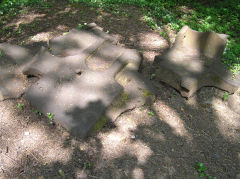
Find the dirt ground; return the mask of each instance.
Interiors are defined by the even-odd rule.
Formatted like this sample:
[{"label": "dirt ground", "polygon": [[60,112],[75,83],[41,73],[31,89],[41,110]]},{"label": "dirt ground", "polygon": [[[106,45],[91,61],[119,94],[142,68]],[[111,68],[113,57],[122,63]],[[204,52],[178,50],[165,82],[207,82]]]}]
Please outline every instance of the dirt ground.
[{"label": "dirt ground", "polygon": [[[0,178],[100,178],[105,179],[116,178],[132,178],[139,179],[143,178],[158,179],[196,179],[200,176],[194,167],[197,162],[202,162],[210,175],[219,179],[235,179],[240,178],[240,115],[232,111],[222,99],[225,92],[213,87],[205,87],[199,90],[195,96],[188,100],[184,98],[173,88],[154,79],[152,81],[157,90],[157,97],[155,102],[147,106],[143,106],[124,113],[114,122],[109,122],[103,129],[84,140],[70,136],[66,130],[57,125],[52,126],[46,116],[40,116],[34,112],[34,108],[22,97],[18,99],[11,99],[0,102]],[[119,45],[139,50],[142,54],[143,60],[141,71],[145,77],[149,78],[155,68],[152,64],[155,56],[160,54],[166,50],[174,39],[175,33],[169,32],[170,42],[161,37],[158,32],[151,30],[143,20],[141,10],[135,7],[120,7],[121,11],[128,12],[129,16],[105,12],[100,9],[88,7],[82,4],[76,5],[70,5],[63,1],[58,1],[49,9],[27,9],[15,17],[4,20],[4,26],[13,26],[12,30],[1,35],[0,42],[7,42],[32,47],[36,52],[42,45],[47,46],[47,40],[64,33],[80,24],[94,22],[119,39]],[[24,103],[23,110],[17,108],[17,103]],[[21,33],[16,33],[20,24]],[[151,110],[155,115],[148,115]],[[19,23],[25,23],[24,27]]]}]

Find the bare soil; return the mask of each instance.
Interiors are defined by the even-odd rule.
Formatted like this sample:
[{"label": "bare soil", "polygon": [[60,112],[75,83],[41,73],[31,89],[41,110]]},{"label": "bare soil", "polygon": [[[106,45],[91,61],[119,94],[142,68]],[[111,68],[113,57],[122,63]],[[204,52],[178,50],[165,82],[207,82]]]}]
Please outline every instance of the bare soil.
[{"label": "bare soil", "polygon": [[[68,132],[59,125],[51,125],[47,117],[36,114],[33,107],[23,98],[6,100],[0,103],[0,178],[65,178],[90,178],[126,178],[187,179],[200,178],[194,166],[197,162],[201,162],[207,167],[207,173],[220,179],[233,179],[240,178],[240,115],[234,112],[228,107],[227,102],[222,100],[224,91],[211,87],[205,87],[199,90],[195,96],[188,100],[184,98],[173,88],[156,80],[152,80],[157,90],[157,98],[153,104],[134,109],[123,114],[114,122],[109,122],[103,129],[84,140],[70,136]],[[88,7],[82,4],[69,4],[64,1],[56,1],[50,9],[38,9],[26,8],[24,12],[14,17],[10,17],[4,20],[4,26],[12,26],[12,30],[4,31],[0,37],[0,42],[7,42],[27,46],[36,51],[43,45],[47,46],[48,39],[61,35],[80,24],[94,22],[112,35],[118,37],[119,45],[139,50],[142,54],[143,60],[141,71],[145,77],[149,78],[154,71],[153,61],[155,56],[165,51],[171,44],[156,32],[150,29],[143,20],[141,9],[136,7],[122,6],[119,10],[128,12],[129,16],[120,15],[106,12],[100,9]],[[21,28],[21,33],[16,33],[20,23],[25,23]],[[24,103],[23,110],[17,108],[18,103]],[[174,37],[175,33],[169,32],[170,40]],[[33,83],[34,78],[29,78],[29,84]],[[149,115],[150,111],[155,112],[153,116]]]}]

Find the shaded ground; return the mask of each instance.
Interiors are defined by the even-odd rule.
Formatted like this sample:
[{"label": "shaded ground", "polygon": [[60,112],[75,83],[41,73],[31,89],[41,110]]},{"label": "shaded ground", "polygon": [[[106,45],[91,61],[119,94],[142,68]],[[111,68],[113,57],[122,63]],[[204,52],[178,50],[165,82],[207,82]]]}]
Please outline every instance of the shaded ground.
[{"label": "shaded ground", "polygon": [[[162,83],[152,80],[157,89],[157,98],[154,104],[138,108],[123,114],[113,123],[109,123],[98,133],[94,134],[86,140],[71,137],[61,126],[52,126],[46,117],[35,114],[33,108],[22,98],[0,102],[0,162],[0,176],[10,178],[16,177],[23,178],[29,177],[56,178],[61,178],[59,170],[64,171],[65,178],[173,178],[198,178],[199,176],[194,167],[197,162],[203,162],[209,174],[218,178],[240,178],[240,116],[229,109],[226,101],[221,101],[225,92],[211,87],[202,88],[192,100],[183,99],[177,91]],[[4,22],[6,26],[13,26],[13,30],[9,30],[10,34],[2,34],[0,42],[7,42],[29,46],[37,51],[41,45],[47,46],[47,39],[57,36],[75,27],[79,24],[95,22],[111,34],[119,38],[120,45],[137,49],[142,52],[143,60],[141,71],[145,77],[149,78],[155,67],[151,65],[155,55],[160,54],[171,45],[156,32],[151,30],[142,19],[141,11],[134,7],[122,7],[129,15],[123,15],[111,14],[82,5],[75,5],[71,6],[60,0],[50,9],[27,9],[26,12],[14,18],[10,18]],[[21,29],[21,33],[17,33],[19,28],[15,26],[22,22],[26,23]],[[17,108],[18,103],[24,103],[23,111]],[[174,33],[170,33],[170,39],[174,39]],[[155,115],[148,115],[151,110]]]}]

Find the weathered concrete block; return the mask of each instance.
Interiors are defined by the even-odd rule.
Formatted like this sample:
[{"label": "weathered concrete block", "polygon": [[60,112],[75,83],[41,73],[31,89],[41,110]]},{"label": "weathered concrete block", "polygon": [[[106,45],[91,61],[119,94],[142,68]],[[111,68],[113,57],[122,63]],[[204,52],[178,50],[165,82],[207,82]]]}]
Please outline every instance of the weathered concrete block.
[{"label": "weathered concrete block", "polygon": [[[56,38],[49,42],[54,54],[66,57],[59,57],[51,55],[44,47],[38,54],[33,57],[31,61],[23,70],[24,75],[32,75],[41,77],[42,78],[27,90],[25,97],[36,108],[44,114],[50,113],[54,114],[54,118],[56,122],[61,124],[73,134],[81,137],[85,137],[93,130],[96,123],[105,115],[114,121],[122,112],[142,105],[154,97],[154,92],[153,87],[149,81],[143,78],[137,71],[142,60],[136,50],[126,49],[113,45],[113,41],[108,34],[104,33],[95,24],[91,24],[82,30],[73,30],[68,35]],[[123,105],[118,103],[122,95],[127,94],[128,98],[127,103]]]},{"label": "weathered concrete block", "polygon": [[76,29],[71,30],[67,35],[54,38],[49,41],[49,46],[51,50],[52,54],[59,56],[71,56],[83,53],[91,54],[93,52],[105,41],[114,42],[115,40],[109,35],[101,31],[98,26],[95,25],[97,24],[89,24],[84,28],[80,30]]},{"label": "weathered concrete block", "polygon": [[86,60],[87,65],[90,69],[99,71],[100,70],[104,70],[109,68],[114,61],[122,54],[124,49],[115,45],[111,45],[113,44],[106,42],[102,44],[94,54],[92,54],[92,56]]},{"label": "weathered concrete block", "polygon": [[104,113],[106,109],[119,94],[122,90],[122,87],[114,80],[114,75],[117,71],[121,69],[121,65],[112,64],[113,69],[108,71],[97,72],[93,71],[86,71],[81,74],[69,79],[66,81],[56,81],[56,77],[52,73],[48,73],[40,80],[28,90],[26,94],[26,98],[30,101],[32,105],[45,114],[49,112],[54,114],[55,120],[69,130],[74,135],[82,137],[86,137],[93,128],[95,124],[101,117]]},{"label": "weathered concrete block", "polygon": [[223,34],[219,34],[212,32],[198,32],[193,30],[186,26],[184,26],[178,34],[175,41],[174,46],[164,54],[160,56],[156,56],[154,62],[154,66],[156,66],[156,71],[157,79],[166,83],[180,91],[181,95],[185,97],[189,97],[193,95],[197,90],[204,86],[214,86],[230,92],[231,93],[235,92],[239,88],[240,84],[240,74],[233,79],[233,74],[225,69],[221,61],[221,57],[223,52],[226,45],[227,36]]}]

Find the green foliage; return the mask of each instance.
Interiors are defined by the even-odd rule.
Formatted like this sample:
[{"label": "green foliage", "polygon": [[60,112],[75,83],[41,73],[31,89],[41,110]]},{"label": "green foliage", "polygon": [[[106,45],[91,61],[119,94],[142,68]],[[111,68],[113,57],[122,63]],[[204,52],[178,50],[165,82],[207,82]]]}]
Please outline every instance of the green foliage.
[{"label": "green foliage", "polygon": [[83,26],[80,24],[78,24],[78,29],[82,29]]},{"label": "green foliage", "polygon": [[[49,4],[44,0],[2,0],[2,2],[0,4],[0,15],[4,15],[6,14],[13,15],[17,15],[17,13],[16,11],[20,8],[26,7],[29,6],[35,6],[39,7],[48,8],[52,6]],[[20,13],[23,11],[18,12]]]},{"label": "green foliage", "polygon": [[50,120],[50,124],[52,124],[53,126],[54,122],[54,118],[53,120],[54,114],[52,113],[47,113],[47,115]]},{"label": "green foliage", "polygon": [[63,170],[61,169],[59,169],[58,172],[63,178],[65,178],[65,174]]},{"label": "green foliage", "polygon": [[202,162],[198,162],[195,166],[195,168],[199,174],[200,178],[206,177],[204,178],[209,179],[217,179],[215,176],[214,178],[208,174],[206,168],[203,164]]},{"label": "green foliage", "polygon": [[2,51],[0,51],[0,57],[4,56],[3,55]]},{"label": "green foliage", "polygon": [[92,167],[92,164],[88,162],[84,162],[84,167],[82,168],[87,169],[88,169]]},{"label": "green foliage", "polygon": [[39,115],[41,116],[43,114],[38,110],[36,109],[34,112]]},{"label": "green foliage", "polygon": [[106,124],[107,120],[107,118],[103,116],[102,116],[100,120],[98,121],[97,122],[94,127],[93,130],[95,132],[100,131],[98,130],[102,129],[102,127]]},{"label": "green foliage", "polygon": [[153,95],[149,90],[143,89],[142,91],[142,95],[145,97],[153,96]]},{"label": "green foliage", "polygon": [[123,92],[122,92],[118,98],[114,101],[114,106],[119,107],[121,107],[126,104],[127,101],[129,97],[127,93]]},{"label": "green foliage", "polygon": [[225,101],[228,99],[229,93],[230,92],[225,92],[223,98],[224,102]]},{"label": "green foliage", "polygon": [[154,112],[151,111],[147,113],[151,116],[154,116],[155,115]]},{"label": "green foliage", "polygon": [[151,80],[155,78],[156,76],[156,74],[151,74],[150,79]]},{"label": "green foliage", "polygon": [[24,104],[22,103],[18,103],[17,106],[17,108],[23,110],[23,108]]}]

